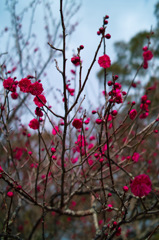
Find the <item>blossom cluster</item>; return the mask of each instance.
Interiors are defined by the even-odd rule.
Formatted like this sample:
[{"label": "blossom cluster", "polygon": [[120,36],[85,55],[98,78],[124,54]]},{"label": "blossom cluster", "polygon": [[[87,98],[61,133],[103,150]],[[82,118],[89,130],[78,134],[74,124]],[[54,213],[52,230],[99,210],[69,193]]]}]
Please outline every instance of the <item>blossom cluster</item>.
[{"label": "blossom cluster", "polygon": [[149,50],[147,46],[146,46],[144,47],[143,48],[143,68],[146,69],[148,68],[148,61],[150,61],[153,57],[153,53]]},{"label": "blossom cluster", "polygon": [[16,78],[7,77],[9,78],[5,79],[4,79],[3,83],[3,87],[9,91],[12,92],[11,95],[11,96],[13,99],[17,99],[18,97],[18,95],[16,91],[17,89],[18,81],[16,81]]},{"label": "blossom cluster", "polygon": [[75,89],[74,88],[70,88],[68,83],[67,85],[66,83],[66,89],[71,96],[74,96]]},{"label": "blossom cluster", "polygon": [[144,174],[139,174],[141,175],[136,176],[133,181],[132,181],[130,185],[132,193],[136,196],[141,197],[146,196],[151,192],[152,188],[152,184],[150,179],[148,175]]},{"label": "blossom cluster", "polygon": [[71,62],[76,66],[79,66],[81,61],[80,62],[80,57],[79,56],[75,56],[71,58]]},{"label": "blossom cluster", "polygon": [[111,61],[109,56],[105,54],[104,55],[99,57],[98,62],[100,66],[101,67],[105,68],[105,69],[110,67],[111,65]]},{"label": "blossom cluster", "polygon": [[[43,113],[41,109],[46,103],[47,102],[45,97],[42,93],[44,89],[43,88],[42,83],[41,85],[40,80],[33,83],[31,82],[30,78],[34,78],[31,76],[26,77],[28,78],[22,78],[19,82],[14,78],[9,77],[6,79],[4,79],[3,84],[4,88],[10,92],[12,92],[11,95],[11,96],[13,99],[17,99],[18,98],[17,87],[19,87],[19,90],[24,93],[29,93],[34,96],[35,96],[33,100],[35,104],[38,107],[35,109],[35,113],[37,117],[43,117]],[[29,124],[29,127],[35,130],[39,128],[40,124],[39,123],[40,118],[39,119],[39,120],[34,118],[34,119],[31,120]]]},{"label": "blossom cluster", "polygon": [[111,98],[109,100],[110,103],[116,103],[118,104],[123,103],[123,98],[126,94],[126,92],[124,91],[122,91],[122,85],[120,83],[116,82],[115,82],[118,78],[118,77],[116,74],[113,78],[113,83],[112,81],[108,81],[108,86],[112,86],[112,90],[108,92],[108,94]]},{"label": "blossom cluster", "polygon": [[140,109],[144,111],[142,112],[144,113],[140,114],[140,119],[144,119],[148,117],[149,113],[149,106],[151,103],[150,99],[149,101],[147,95],[143,95],[141,98],[141,100]]}]

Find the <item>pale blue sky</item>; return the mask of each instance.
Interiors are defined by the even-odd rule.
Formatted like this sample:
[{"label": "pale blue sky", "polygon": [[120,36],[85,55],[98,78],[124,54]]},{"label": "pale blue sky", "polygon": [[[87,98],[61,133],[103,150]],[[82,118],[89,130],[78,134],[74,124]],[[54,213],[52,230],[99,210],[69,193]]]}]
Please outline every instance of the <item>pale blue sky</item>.
[{"label": "pale blue sky", "polygon": [[142,30],[150,30],[151,26],[155,26],[155,18],[153,14],[154,10],[154,4],[158,1],[154,0],[132,0],[134,1],[128,0],[82,0],[82,6],[80,12],[81,21],[77,30],[74,35],[74,39],[73,44],[74,46],[80,44],[81,42],[87,47],[90,54],[98,42],[98,37],[95,36],[96,32],[102,23],[103,16],[107,14],[110,16],[107,31],[111,34],[112,38],[106,42],[108,46],[107,49],[108,53],[114,57],[115,57],[112,51],[113,43],[120,40],[129,40],[133,35]]},{"label": "pale blue sky", "polygon": [[[113,46],[114,42],[121,40],[127,41],[139,31],[148,30],[148,31],[155,26],[156,22],[154,14],[154,6],[157,2],[157,0],[100,0],[82,0],[82,6],[80,12],[81,21],[72,39],[72,47],[76,47],[82,44],[86,47],[81,54],[83,57],[83,69],[84,71],[88,69],[89,63],[94,55],[94,51],[99,41],[99,38],[96,34],[97,30],[102,24],[103,16],[107,14],[110,16],[107,31],[112,36],[110,40],[107,40],[107,54],[110,56],[111,60],[115,60],[115,54]],[[95,66],[90,76],[90,82],[93,82],[93,84],[87,85],[87,93],[90,93],[89,98],[92,99],[92,95],[89,90],[91,88],[94,93],[98,92],[99,87],[96,78],[96,72],[100,70],[98,64],[96,61]],[[103,54],[102,48],[98,56]],[[94,94],[94,100],[96,97]]]},{"label": "pale blue sky", "polygon": [[[148,30],[155,25],[155,18],[153,14],[154,10],[154,4],[158,1],[156,0],[97,0],[81,0],[81,7],[77,15],[77,19],[79,20],[79,24],[76,31],[73,36],[71,40],[71,46],[69,46],[69,50],[74,49],[82,43],[85,47],[85,51],[89,51],[89,55],[94,50],[98,43],[99,38],[96,35],[97,30],[102,24],[103,15],[107,14],[110,16],[109,21],[108,27],[108,31],[112,36],[111,40],[107,41],[108,46],[107,49],[110,54],[114,56],[112,52],[112,46],[115,41],[122,40],[129,40],[133,35],[139,31],[144,30]],[[9,24],[10,18],[8,14],[5,10],[5,0],[0,0],[0,31]],[[36,25],[36,29],[42,34],[41,24],[43,20],[43,15],[40,11],[36,16],[35,20],[38,24]],[[30,1],[19,0],[19,10]],[[59,12],[58,10],[59,0],[54,0],[54,4],[56,11],[57,16]],[[2,51],[2,44],[0,49]]]},{"label": "pale blue sky", "polygon": [[[74,19],[78,20],[79,24],[69,43],[69,46],[67,54],[68,60],[68,74],[72,66],[70,59],[74,50],[76,51],[77,47],[81,44],[85,46],[84,50],[80,53],[83,60],[83,78],[86,73],[92,59],[95,51],[99,42],[100,38],[96,33],[98,29],[102,24],[103,18],[106,14],[110,16],[109,21],[107,28],[107,32],[111,34],[111,39],[107,41],[107,54],[110,56],[111,60],[115,60],[115,53],[113,49],[113,43],[120,40],[124,40],[127,41],[134,35],[138,32],[144,30],[150,30],[151,27],[155,26],[154,7],[155,3],[157,3],[157,0],[89,0],[81,0],[81,7]],[[8,25],[10,20],[9,16],[4,7],[5,0],[0,0],[0,33],[3,28]],[[96,61],[94,68],[91,73],[89,81],[87,85],[87,90],[91,88],[95,93],[98,86],[98,82],[96,78],[96,73],[100,69]],[[39,44],[47,44],[43,35],[43,31],[41,27],[41,23],[43,22],[43,15],[40,8],[35,20],[36,23],[35,28],[40,35],[41,39]],[[54,6],[57,17],[59,13],[59,0],[54,0]],[[30,1],[19,0],[19,10]],[[4,45],[7,41],[5,39],[1,39],[0,52],[4,51]],[[59,79],[59,73],[56,73],[54,68],[54,76]],[[53,75],[53,64],[50,74]],[[98,56],[103,54],[102,48]],[[55,85],[57,82],[59,88],[59,81],[55,81]],[[89,86],[89,82],[94,83]],[[92,99],[91,94],[88,98]],[[26,20],[26,26],[27,24],[27,18]]]}]

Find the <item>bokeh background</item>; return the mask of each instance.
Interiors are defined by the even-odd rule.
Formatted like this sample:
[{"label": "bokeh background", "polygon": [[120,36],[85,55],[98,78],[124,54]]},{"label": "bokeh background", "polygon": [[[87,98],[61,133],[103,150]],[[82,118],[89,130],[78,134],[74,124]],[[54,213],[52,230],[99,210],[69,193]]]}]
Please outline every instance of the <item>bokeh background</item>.
[{"label": "bokeh background", "polygon": [[[116,53],[114,49],[114,43],[121,40],[126,41],[126,42],[137,33],[144,30],[149,31],[156,25],[156,19],[154,15],[154,7],[157,2],[156,0],[136,0],[132,1],[122,0],[83,0],[81,1],[77,0],[76,4],[80,6],[78,10],[74,12],[71,22],[75,29],[71,35],[67,37],[67,67],[68,79],[72,77],[70,71],[73,67],[73,66],[70,60],[73,55],[77,53],[77,47],[82,44],[86,48],[81,52],[81,56],[83,63],[82,78],[84,79],[101,37],[96,34],[100,26],[102,26],[103,18],[106,14],[109,15],[109,23],[107,26],[106,32],[111,34],[111,39],[106,41],[107,49],[107,53],[110,57],[112,62],[116,60]],[[8,51],[12,51],[11,47],[14,33],[11,22],[12,21],[11,10],[9,11],[7,6],[11,5],[9,0],[0,0],[0,31],[1,35],[0,54]],[[36,35],[35,48],[41,48],[41,61],[46,58],[49,47],[47,43],[46,34],[44,27],[44,20],[45,10],[44,5],[47,1],[41,0],[36,8],[32,26],[32,33]],[[62,111],[63,107],[60,102],[62,98],[59,91],[62,87],[61,75],[57,72],[54,61],[52,60],[41,78],[42,82],[46,87],[51,85],[55,95],[53,96],[51,92],[47,93],[48,101],[51,105],[55,105],[55,98],[57,98],[60,103],[57,108],[58,113]],[[85,107],[88,101],[96,107],[96,99],[99,98],[99,88],[101,88],[100,92],[102,92],[102,88],[97,77],[97,74],[100,69],[97,60],[91,72],[84,94],[86,94]],[[16,10],[23,18],[22,27],[24,34],[24,36],[28,34],[29,28],[29,24],[31,17],[31,11],[22,12],[29,4],[32,0],[25,1],[19,0],[16,6]],[[51,6],[54,18],[58,20],[60,16],[59,7],[59,0],[49,1]],[[59,57],[58,59],[59,67],[63,65]],[[4,35],[4,30],[6,27],[12,31],[7,31]],[[102,47],[97,57],[103,54]],[[27,76],[20,76],[16,73],[17,78],[25,77]],[[47,74],[47,81],[43,79]],[[33,71],[37,71],[36,66]],[[34,74],[34,72],[30,73],[28,74]],[[74,2],[70,0],[69,2]]]}]

